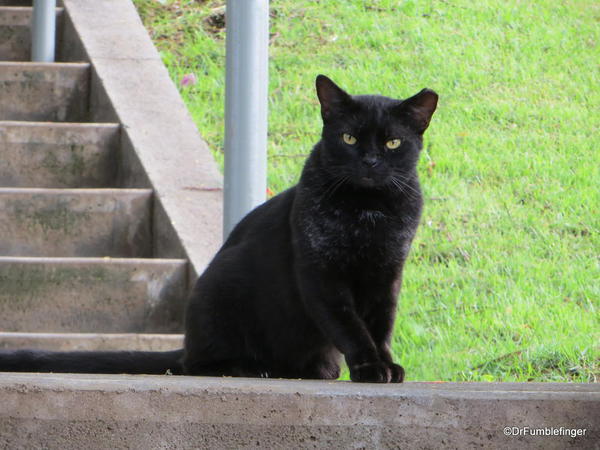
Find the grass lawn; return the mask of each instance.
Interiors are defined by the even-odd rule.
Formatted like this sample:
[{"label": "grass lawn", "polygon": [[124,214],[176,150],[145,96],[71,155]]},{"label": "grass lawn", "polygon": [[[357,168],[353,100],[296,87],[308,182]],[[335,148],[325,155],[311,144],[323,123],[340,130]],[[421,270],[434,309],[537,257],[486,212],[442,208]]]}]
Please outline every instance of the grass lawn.
[{"label": "grass lawn", "polygon": [[[276,193],[297,182],[304,158],[320,135],[320,117],[313,78],[322,72],[353,94],[379,93],[402,99],[428,86],[440,94],[440,104],[427,134],[419,170],[426,201],[422,222],[406,270],[392,350],[406,369],[408,380],[489,381],[598,381],[600,374],[600,5],[596,0],[553,1],[453,0],[349,0],[343,1],[271,0],[269,188]],[[222,163],[225,47],[221,0],[135,0],[138,10],[197,124],[218,161]],[[180,80],[193,72],[197,83],[181,87]]]}]

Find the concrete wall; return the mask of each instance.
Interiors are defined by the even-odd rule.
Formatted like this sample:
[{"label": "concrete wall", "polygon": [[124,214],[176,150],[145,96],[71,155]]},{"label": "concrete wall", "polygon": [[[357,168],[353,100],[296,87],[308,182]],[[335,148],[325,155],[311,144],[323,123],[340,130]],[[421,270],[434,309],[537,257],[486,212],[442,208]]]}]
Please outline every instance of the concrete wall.
[{"label": "concrete wall", "polygon": [[[235,448],[387,448],[392,449],[493,448],[600,449],[600,386],[592,384],[524,383],[407,383],[400,385],[355,384],[347,382],[303,381],[167,376],[119,376],[28,374],[3,374],[0,379],[0,448],[51,448],[72,449],[129,448],[133,449],[182,448],[230,449]],[[504,427],[557,430],[580,430],[581,436],[505,436]]]},{"label": "concrete wall", "polygon": [[154,189],[157,201],[154,211],[154,256],[164,258],[188,258],[191,264],[190,280],[194,281],[218,249],[222,240],[222,178],[207,146],[200,136],[180,96],[150,39],[132,3],[127,0],[104,0],[100,2],[73,0],[65,0],[61,49],[61,58],[66,61],[88,61],[92,63],[90,105],[91,120],[99,122],[118,122],[122,123],[121,144],[121,159],[124,170],[120,177],[122,187],[149,187]]}]

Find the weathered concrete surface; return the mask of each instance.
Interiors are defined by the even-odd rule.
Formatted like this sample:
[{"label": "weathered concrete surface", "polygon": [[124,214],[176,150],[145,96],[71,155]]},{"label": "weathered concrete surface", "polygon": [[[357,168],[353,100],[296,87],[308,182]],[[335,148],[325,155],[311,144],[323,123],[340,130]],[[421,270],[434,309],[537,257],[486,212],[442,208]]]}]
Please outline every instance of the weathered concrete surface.
[{"label": "weathered concrete surface", "polygon": [[66,60],[88,60],[93,64],[90,99],[92,115],[90,121],[118,121],[123,125],[122,148],[124,157],[143,168],[146,173],[142,176],[133,171],[130,178],[137,183],[146,181],[153,188],[157,199],[154,218],[155,236],[167,237],[155,241],[158,257],[184,257],[190,259],[193,278],[204,269],[221,243],[221,196],[222,178],[206,145],[201,138],[131,2],[127,0],[107,0],[96,2],[65,0],[64,40],[81,43],[62,46],[70,52],[62,56]]},{"label": "weathered concrete surface", "polygon": [[167,333],[180,332],[187,289],[187,262],[182,260],[90,258],[38,258],[0,257],[0,331],[127,333],[143,332],[154,333]]},{"label": "weathered concrete surface", "polygon": [[9,256],[81,256],[142,257],[151,256],[151,211],[152,191],[145,189],[46,189],[24,188],[0,188],[0,255]]},{"label": "weathered concrete surface", "polygon": [[120,137],[118,124],[76,123],[22,122],[0,121],[0,187],[70,188],[81,187],[85,188],[108,187],[115,186],[118,175],[117,157]]},{"label": "weathered concrete surface", "polygon": [[178,349],[183,347],[183,334],[153,334],[131,333],[38,333],[16,332],[0,332],[0,349],[41,349],[59,351],[88,350],[131,350],[154,351],[165,351]]},{"label": "weathered concrete surface", "polygon": [[68,121],[74,122],[87,121],[88,115],[89,81],[89,63],[42,63],[20,62],[0,62],[0,120],[55,121],[63,122]]},{"label": "weathered concrete surface", "polygon": [[[600,385],[540,383],[407,383],[400,385],[355,384],[346,382],[300,381],[196,377],[150,376],[110,376],[31,374],[1,374],[0,383],[0,446],[7,448],[129,448],[133,449],[186,448],[228,449],[233,448],[370,448],[400,449],[484,448],[488,449],[541,448],[548,449],[599,448]],[[503,427],[585,429],[585,436],[535,436],[513,437],[504,435]]]},{"label": "weathered concrete surface", "polygon": [[[24,7],[2,7],[0,2],[0,61],[31,61],[31,30],[32,8]],[[61,22],[63,9],[58,7],[56,11],[57,19],[57,36],[61,26]]]}]

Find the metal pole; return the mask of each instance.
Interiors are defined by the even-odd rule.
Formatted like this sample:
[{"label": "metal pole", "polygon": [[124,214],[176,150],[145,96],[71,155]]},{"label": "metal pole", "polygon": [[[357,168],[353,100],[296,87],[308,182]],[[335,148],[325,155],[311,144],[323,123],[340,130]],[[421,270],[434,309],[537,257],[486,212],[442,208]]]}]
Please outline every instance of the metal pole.
[{"label": "metal pole", "polygon": [[32,40],[32,61],[41,62],[54,62],[55,58],[55,43],[56,21],[56,0],[34,0],[33,5]]},{"label": "metal pole", "polygon": [[269,0],[228,0],[226,10],[226,88],[225,111],[225,157],[224,212],[223,230],[225,239],[235,226],[250,210],[266,200],[267,99],[268,90]]}]

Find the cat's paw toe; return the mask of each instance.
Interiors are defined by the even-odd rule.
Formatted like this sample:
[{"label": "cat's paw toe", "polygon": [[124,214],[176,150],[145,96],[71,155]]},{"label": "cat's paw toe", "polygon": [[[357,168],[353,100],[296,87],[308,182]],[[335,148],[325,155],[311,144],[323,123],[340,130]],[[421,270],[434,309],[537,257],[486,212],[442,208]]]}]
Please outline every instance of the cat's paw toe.
[{"label": "cat's paw toe", "polygon": [[391,374],[390,378],[390,382],[395,383],[402,383],[404,379],[404,375],[405,373],[403,368],[399,365],[394,363],[390,363],[388,367],[389,367],[390,373]]},{"label": "cat's paw toe", "polygon": [[351,367],[350,368],[350,377],[353,382],[362,382],[385,383],[391,382],[391,371],[387,364],[380,362],[376,362],[374,363],[365,363]]}]

